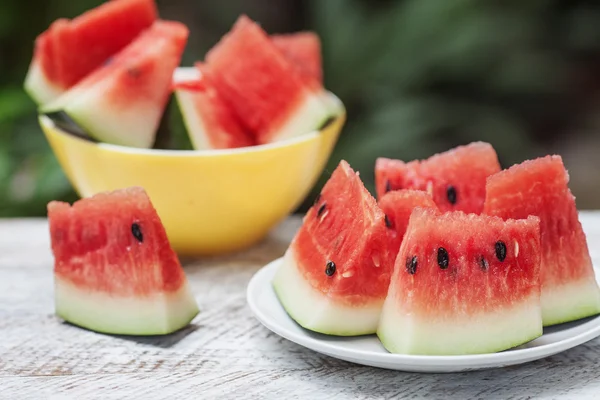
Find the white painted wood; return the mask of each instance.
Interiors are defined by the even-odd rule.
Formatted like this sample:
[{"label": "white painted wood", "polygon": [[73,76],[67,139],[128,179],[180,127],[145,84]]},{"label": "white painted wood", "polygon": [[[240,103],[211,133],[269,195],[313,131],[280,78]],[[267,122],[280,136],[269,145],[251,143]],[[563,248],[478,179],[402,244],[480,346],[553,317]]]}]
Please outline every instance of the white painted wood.
[{"label": "white painted wood", "polygon": [[[182,398],[205,399],[344,399],[426,398],[431,399],[600,399],[600,338],[563,353],[518,367],[457,374],[412,374],[359,366],[318,354],[280,338],[263,327],[251,314],[245,302],[246,285],[253,273],[270,261],[282,255],[300,222],[299,218],[291,218],[274,230],[267,240],[250,250],[230,256],[184,261],[185,268],[202,311],[190,327],[170,336],[153,338],[129,338],[98,334],[63,323],[53,315],[52,260],[45,220],[0,220],[0,399],[175,399]],[[584,224],[593,258],[600,262],[600,212],[585,213]]]}]

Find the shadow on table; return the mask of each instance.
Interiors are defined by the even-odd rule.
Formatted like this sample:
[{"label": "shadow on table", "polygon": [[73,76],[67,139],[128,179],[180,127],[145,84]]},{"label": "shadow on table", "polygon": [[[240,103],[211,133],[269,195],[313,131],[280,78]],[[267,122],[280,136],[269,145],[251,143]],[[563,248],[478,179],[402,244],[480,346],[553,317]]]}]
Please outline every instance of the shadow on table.
[{"label": "shadow on table", "polygon": [[202,327],[198,324],[192,323],[181,329],[170,334],[164,335],[135,336],[131,335],[120,335],[110,334],[92,331],[88,329],[74,325],[68,322],[63,321],[64,325],[73,327],[77,329],[81,329],[103,335],[119,339],[135,342],[141,344],[148,345],[160,348],[169,348],[178,344],[182,340]]}]

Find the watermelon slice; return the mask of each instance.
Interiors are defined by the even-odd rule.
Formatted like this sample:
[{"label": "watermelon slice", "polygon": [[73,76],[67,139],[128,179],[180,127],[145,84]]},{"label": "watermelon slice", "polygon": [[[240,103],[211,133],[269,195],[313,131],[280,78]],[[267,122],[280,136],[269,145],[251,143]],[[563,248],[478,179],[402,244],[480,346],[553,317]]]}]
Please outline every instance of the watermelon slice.
[{"label": "watermelon slice", "polygon": [[530,214],[540,217],[542,254],[541,269],[543,322],[545,326],[566,322],[600,313],[600,290],[596,281],[584,233],[578,218],[575,200],[568,187],[569,178],[560,156],[548,156],[516,165],[489,178],[487,185],[487,194],[484,213],[507,218],[524,218]]},{"label": "watermelon slice", "polygon": [[148,148],[152,146],[161,117],[171,92],[171,83],[174,70],[179,64],[188,36],[188,29],[181,23],[169,21],[157,21],[152,27],[145,31],[123,50],[112,58],[111,62],[96,70],[58,98],[41,109],[44,114],[64,113],[90,136],[98,141],[126,146]]},{"label": "watermelon slice", "polygon": [[74,85],[105,62],[110,57],[125,47],[144,30],[152,25],[157,18],[157,11],[154,0],[111,0],[71,20],[61,19],[52,24],[50,28],[36,39],[34,54],[25,82],[25,88],[32,98],[41,105],[53,100],[66,90]]},{"label": "watermelon slice", "polygon": [[485,196],[485,186],[487,177],[499,171],[500,167],[496,153],[491,144],[480,142],[475,142],[433,156],[426,160],[421,161],[417,160],[408,163],[398,160],[380,158],[376,161],[375,172],[376,191],[379,199],[390,190],[409,189],[428,191],[432,196],[434,201],[441,211],[451,211],[458,210],[470,213],[482,213]]},{"label": "watermelon slice", "polygon": [[261,144],[282,140],[311,132],[319,128],[334,115],[333,109],[325,99],[324,91],[320,85],[317,89],[306,83],[303,77],[278,48],[267,34],[255,23],[245,16],[241,16],[228,34],[207,53],[205,70],[210,71],[211,78],[218,92],[232,108],[246,127],[256,135],[256,141]]},{"label": "watermelon slice", "polygon": [[390,250],[393,254],[397,254],[408,225],[409,219],[413,211],[416,207],[438,209],[432,198],[427,192],[412,190],[399,190],[393,191],[386,194],[380,199],[378,204],[386,216],[386,223],[390,238]]},{"label": "watermelon slice", "polygon": [[52,249],[55,259],[54,271],[56,313],[66,321],[95,331],[115,334],[146,335],[167,334],[185,326],[198,314],[198,308],[178,259],[168,242],[165,230],[150,200],[143,189],[134,187],[96,195],[76,202],[72,205],[60,202],[49,202],[48,211]]},{"label": "watermelon slice", "polygon": [[307,83],[312,84],[316,79],[316,85],[321,85],[323,81],[321,49],[321,45],[319,37],[313,32],[295,32],[297,33],[270,35],[275,45],[290,61],[302,76],[304,76]]},{"label": "watermelon slice", "polygon": [[192,79],[179,81],[174,83],[174,91],[189,136],[193,146],[196,150],[207,149],[221,149],[251,146],[255,144],[252,136],[241,123],[238,118],[220,96],[206,73],[201,75],[198,70],[198,77]]},{"label": "watermelon slice", "polygon": [[387,231],[384,214],[378,207],[374,199],[366,189],[358,176],[345,161],[341,162],[324,186],[317,201],[305,216],[303,224],[286,252],[281,266],[274,277],[273,286],[281,303],[291,317],[306,329],[323,333],[345,336],[375,333],[382,305],[388,288],[393,259],[388,250]]},{"label": "watermelon slice", "polygon": [[497,217],[451,212],[440,215],[434,210],[417,208],[413,211],[394,269],[388,294],[382,312],[378,335],[385,348],[394,353],[432,355],[455,355],[485,353],[504,350],[527,342],[542,335],[539,274],[540,266],[540,243],[539,218],[533,217],[523,220],[503,220]]}]

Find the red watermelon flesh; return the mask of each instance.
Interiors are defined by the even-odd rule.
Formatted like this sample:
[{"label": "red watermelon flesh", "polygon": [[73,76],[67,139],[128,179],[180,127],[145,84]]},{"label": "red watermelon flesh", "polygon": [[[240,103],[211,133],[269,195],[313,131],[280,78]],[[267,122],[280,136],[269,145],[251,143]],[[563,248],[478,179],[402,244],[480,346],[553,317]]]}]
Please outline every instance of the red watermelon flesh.
[{"label": "red watermelon flesh", "polygon": [[97,331],[122,334],[162,334],[178,329],[187,324],[198,312],[195,301],[189,290],[184,272],[176,255],[169,244],[164,228],[150,200],[143,189],[134,187],[96,195],[79,201],[71,205],[60,202],[49,202],[48,213],[52,249],[54,256],[55,294],[57,314],[68,321]]},{"label": "red watermelon flesh", "polygon": [[432,196],[434,201],[441,211],[463,211],[469,213],[482,213],[485,196],[485,186],[487,177],[499,171],[500,167],[496,153],[491,144],[480,142],[474,142],[433,156],[426,160],[417,160],[406,163],[402,161],[383,158],[377,160],[375,168],[375,180],[378,199],[390,190],[409,189],[428,191]]},{"label": "red watermelon flesh", "polygon": [[534,160],[526,161],[490,177],[487,184],[487,194],[484,213],[505,218],[524,218],[531,214],[540,217],[542,255],[541,268],[543,320],[545,326],[570,321],[600,313],[600,291],[596,282],[584,232],[578,218],[575,200],[568,187],[569,178],[560,156],[548,156]]},{"label": "red watermelon flesh", "polygon": [[53,102],[43,107],[41,112],[50,113],[62,110],[86,132],[98,141],[126,146],[147,148],[152,146],[158,125],[171,92],[171,86],[174,69],[179,65],[188,37],[188,30],[183,24],[172,21],[158,21],[145,31],[128,46],[112,58],[110,62],[97,69]]},{"label": "red watermelon flesh", "polygon": [[416,207],[429,208],[437,210],[437,207],[433,201],[432,197],[426,192],[413,190],[398,190],[387,193],[379,200],[378,204],[386,216],[386,223],[390,238],[390,247],[392,254],[397,254],[408,225],[409,219],[413,211]]},{"label": "red watermelon flesh", "polygon": [[500,218],[456,212],[442,214],[430,209],[416,208],[411,216],[395,265],[378,332],[381,341],[388,350],[395,353],[451,355],[485,353],[504,350],[532,340],[542,334],[539,273],[540,269],[540,243],[539,218],[533,217],[523,220],[504,220]]},{"label": "red watermelon flesh", "polygon": [[290,61],[302,76],[304,76],[307,83],[313,85],[322,85],[323,81],[322,67],[321,46],[319,37],[313,32],[295,32],[297,33],[285,34],[271,35],[272,40],[276,46]]},{"label": "red watermelon flesh", "polygon": [[207,53],[205,70],[209,71],[216,88],[244,124],[256,137],[257,143],[262,144],[294,137],[314,131],[324,124],[333,115],[329,105],[324,99],[322,86],[317,89],[307,84],[299,72],[277,47],[268,35],[255,23],[245,16],[241,16],[230,31]]},{"label": "red watermelon flesh", "polygon": [[[110,0],[99,6],[82,14],[71,21],[60,19],[57,27],[51,28],[41,35],[49,35],[52,43],[51,49],[36,47],[30,70],[25,85],[32,96],[38,103],[43,104],[55,99],[61,93],[74,85],[101,65],[109,58],[124,48],[144,30],[150,27],[156,21],[158,14],[154,0]],[[51,59],[52,67],[46,60]]]},{"label": "red watermelon flesh", "polygon": [[240,122],[237,116],[223,100],[206,74],[202,74],[199,79],[178,82],[174,84],[175,94],[189,135],[194,148],[198,150],[203,149],[221,149],[245,147],[254,145],[253,137]]},{"label": "red watermelon flesh", "polygon": [[346,162],[342,161],[323,188],[318,200],[307,213],[301,226],[285,255],[282,263],[273,282],[278,297],[290,316],[305,328],[327,334],[352,335],[374,333],[376,328],[380,312],[388,287],[394,255],[389,252],[384,214],[364,186],[359,177]]}]

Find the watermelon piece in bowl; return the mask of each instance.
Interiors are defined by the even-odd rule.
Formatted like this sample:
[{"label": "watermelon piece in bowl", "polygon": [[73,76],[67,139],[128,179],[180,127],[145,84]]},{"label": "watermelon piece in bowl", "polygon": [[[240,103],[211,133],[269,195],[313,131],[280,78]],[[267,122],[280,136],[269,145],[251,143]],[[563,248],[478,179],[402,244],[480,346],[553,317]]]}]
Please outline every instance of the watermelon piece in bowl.
[{"label": "watermelon piece in bowl", "polygon": [[314,86],[306,83],[305,78],[283,53],[278,48],[264,30],[246,16],[241,16],[230,31],[206,55],[204,69],[209,72],[215,87],[249,130],[254,133],[258,144],[269,143],[295,137],[315,131],[340,112],[327,100],[327,96],[321,85]]},{"label": "watermelon piece in bowl", "polygon": [[464,146],[460,146],[442,153],[437,154],[425,160],[416,160],[406,163],[400,160],[381,158],[377,159],[375,167],[375,181],[378,199],[391,190],[409,189],[426,191],[432,195],[434,201],[441,211],[460,211],[479,214],[483,209],[485,198],[485,187],[487,177],[501,170],[496,152],[490,144],[482,142],[475,142]]},{"label": "watermelon piece in bowl", "polygon": [[317,33],[306,31],[284,34],[278,34],[270,35],[275,45],[288,59],[295,67],[301,75],[305,77],[305,81],[312,85],[322,85],[323,81],[321,47],[321,43]]},{"label": "watermelon piece in bowl", "polygon": [[43,105],[55,99],[101,65],[109,58],[124,48],[144,30],[148,28],[156,21],[158,14],[154,0],[111,0],[78,16],[71,21],[63,18],[56,21],[36,39],[34,53],[24,85],[26,90],[38,105]]},{"label": "watermelon piece in bowl", "polygon": [[423,355],[458,355],[487,353],[505,350],[525,343],[542,335],[542,317],[540,301],[540,260],[541,256],[539,219],[533,216],[523,220],[505,220],[484,215],[466,214],[460,211],[441,214],[431,209],[416,208],[411,215],[405,236],[397,258],[377,333],[384,347],[392,353]]},{"label": "watermelon piece in bowl", "polygon": [[600,290],[596,281],[585,235],[579,220],[575,200],[568,186],[569,177],[560,156],[554,155],[523,162],[490,177],[487,182],[484,213],[505,218],[525,218],[531,214],[540,218],[541,241],[542,254],[541,259],[542,304],[543,324],[547,326],[575,320],[600,313]]},{"label": "watermelon piece in bowl", "polygon": [[131,147],[148,148],[153,145],[158,126],[171,92],[171,84],[174,71],[179,64],[188,38],[188,28],[179,22],[169,21],[157,21],[107,63],[90,74],[54,101],[41,108],[41,112],[53,118],[66,116],[71,120],[86,134],[97,141]]},{"label": "watermelon piece in bowl", "polygon": [[327,334],[345,336],[368,334],[375,332],[388,286],[395,254],[390,253],[385,216],[358,176],[345,161],[341,161],[325,185],[317,201],[305,216],[303,223],[285,254],[282,263],[273,280],[273,286],[281,303],[291,318],[306,329]]},{"label": "watermelon piece in bowl", "polygon": [[152,335],[167,334],[186,326],[198,313],[198,308],[179,260],[169,244],[165,230],[158,215],[144,189],[135,187],[106,192],[76,201],[73,205],[55,201],[48,204],[48,215],[52,250],[55,260],[54,268],[56,313],[66,321],[95,331],[114,334],[139,335]]}]

